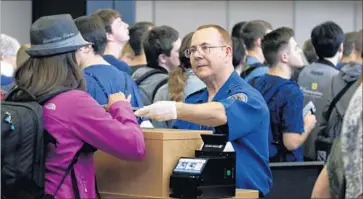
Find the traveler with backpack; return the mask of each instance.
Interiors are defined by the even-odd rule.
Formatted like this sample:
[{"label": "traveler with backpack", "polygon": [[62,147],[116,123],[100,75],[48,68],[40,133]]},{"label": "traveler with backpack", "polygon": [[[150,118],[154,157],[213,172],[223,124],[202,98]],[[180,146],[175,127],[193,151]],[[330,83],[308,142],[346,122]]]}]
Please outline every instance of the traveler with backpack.
[{"label": "traveler with backpack", "polygon": [[363,46],[362,43],[362,32],[363,30],[362,30],[358,32],[357,31],[345,33],[345,36],[343,54],[342,59],[338,62],[337,66],[336,66],[338,70],[340,70],[345,66],[349,64],[358,64],[362,65],[362,61],[361,54]]},{"label": "traveler with backpack", "polygon": [[[322,119],[322,114],[325,103],[323,99],[327,90],[330,89],[332,78],[340,72],[336,67],[337,64],[342,57],[343,53],[343,44],[345,37],[342,28],[337,24],[331,21],[328,21],[315,26],[311,32],[311,40],[319,60],[305,67],[300,73],[297,81],[304,95],[304,106],[308,104],[311,100],[313,102],[316,108],[316,116],[319,123]],[[304,152],[304,156],[306,160],[316,160],[316,155],[315,142],[317,138],[318,130],[316,127],[306,141]]]},{"label": "traveler with backpack", "polygon": [[144,67],[147,65],[146,60],[145,54],[143,48],[143,39],[149,30],[153,28],[154,24],[150,22],[144,21],[140,22],[138,22],[129,26],[129,34],[130,38],[128,42],[123,49],[120,56],[120,59],[126,62],[131,68],[130,76],[131,75],[139,68]]},{"label": "traveler with backpack", "polygon": [[[158,91],[163,85],[167,84],[169,71],[170,72],[174,67],[178,67],[180,65],[179,54],[179,49],[181,45],[181,40],[180,40],[178,31],[171,27],[167,26],[161,26],[152,28],[147,34],[143,42],[143,46],[145,54],[147,61],[147,66],[137,69],[132,76],[136,82],[140,91],[145,106],[152,104],[155,100],[155,96]],[[167,93],[165,96],[168,97]]]},{"label": "traveler with backpack", "polygon": [[304,97],[296,82],[291,79],[293,69],[302,66],[301,51],[294,38],[294,31],[289,28],[283,27],[266,34],[261,44],[264,56],[269,67],[269,71],[266,75],[255,78],[250,81],[250,84],[262,94],[270,110],[270,121],[271,126],[269,138],[269,154],[270,162],[288,162],[303,161],[303,150],[302,146],[309,135],[316,122],[315,116],[310,113],[303,115],[303,101]]},{"label": "traveler with backpack", "polygon": [[[84,80],[76,59],[79,55],[79,49],[90,44],[83,39],[69,14],[40,17],[32,24],[30,32],[31,42],[31,48],[27,50],[30,57],[15,73],[15,80],[18,86],[8,97],[6,102],[2,102],[2,126],[10,128],[7,132],[2,131],[2,198],[25,198],[30,199],[49,198],[96,198],[95,171],[93,157],[94,151],[98,149],[122,159],[135,160],[143,159],[145,152],[145,146],[143,134],[138,124],[129,102],[123,93],[112,94],[108,98],[108,112],[86,93]],[[47,141],[43,147],[43,138]],[[37,102],[44,106],[36,106]],[[3,112],[5,108],[8,112]],[[43,126],[47,134],[43,131]]]},{"label": "traveler with backpack", "polygon": [[[109,95],[115,93],[122,92],[127,96],[131,96],[131,106],[139,108],[143,107],[143,103],[137,87],[134,81],[128,73],[119,70],[114,66],[107,62],[102,56],[106,46],[106,32],[104,29],[102,20],[96,15],[89,16],[82,16],[74,20],[76,25],[84,39],[93,44],[91,45],[80,48],[78,55],[78,60],[82,69],[86,83],[86,90],[99,104],[103,105],[107,104]],[[139,123],[141,123],[143,119],[139,118]]]},{"label": "traveler with backpack", "polygon": [[[169,100],[169,95],[167,87],[168,85],[169,72],[174,68],[180,66],[179,53],[179,49],[181,45],[181,41],[179,37],[179,33],[173,28],[168,26],[160,26],[158,27],[154,27],[147,33],[143,42],[143,46],[147,62],[147,66],[138,68],[133,74],[132,76],[138,87],[145,106],[153,103],[157,100]],[[164,128],[168,127],[168,124],[164,122],[152,121],[153,126],[157,128]]]},{"label": "traveler with backpack", "polygon": [[[362,64],[355,62],[351,62],[346,65],[342,67],[338,75],[337,75],[332,78],[331,85],[326,90],[326,92],[323,98],[324,106],[321,119],[317,128],[318,135],[315,143],[317,160],[322,161],[327,161],[332,145],[334,141],[340,134],[342,126],[344,116],[348,106],[350,100],[353,94],[359,85],[359,81],[357,81],[362,73]],[[362,44],[362,36],[356,42]],[[363,54],[359,55],[363,58]],[[362,31],[359,33],[362,34]]]},{"label": "traveler with backpack", "polygon": [[235,37],[232,37],[233,47],[233,65],[236,72],[240,75],[241,75],[243,69],[244,69],[246,61],[246,55],[247,53],[245,45],[243,39]]},{"label": "traveler with backpack", "polygon": [[103,57],[109,63],[114,66],[121,71],[125,72],[130,75],[131,70],[130,66],[125,62],[118,59],[119,56],[123,48],[130,38],[128,30],[129,25],[124,21],[122,19],[120,14],[117,10],[111,9],[101,9],[96,11],[91,15],[97,15],[102,19],[107,35],[107,42],[105,51]]},{"label": "traveler with backpack", "polygon": [[265,35],[273,29],[272,25],[268,22],[261,20],[254,20],[245,24],[242,28],[241,32],[242,32],[241,36],[245,43],[247,49],[248,55],[246,61],[247,68],[241,73],[241,77],[248,82],[255,77],[264,75],[268,72],[268,68],[265,63],[265,59],[261,47],[261,41]]},{"label": "traveler with backpack", "polygon": [[363,162],[362,158],[363,148],[363,139],[362,126],[363,122],[362,115],[362,84],[363,76],[360,76],[356,83],[358,87],[355,88],[347,106],[343,121],[341,123],[340,136],[335,139],[331,149],[331,152],[324,167],[315,183],[311,198],[329,198],[338,199],[363,198],[363,182],[362,178],[363,172]]}]

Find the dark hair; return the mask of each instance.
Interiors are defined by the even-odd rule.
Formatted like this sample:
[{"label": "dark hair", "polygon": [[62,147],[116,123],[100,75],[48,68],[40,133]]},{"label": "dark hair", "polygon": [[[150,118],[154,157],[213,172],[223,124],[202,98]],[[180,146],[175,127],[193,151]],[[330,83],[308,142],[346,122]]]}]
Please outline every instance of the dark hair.
[{"label": "dark hair", "polygon": [[315,52],[314,46],[312,44],[311,39],[304,41],[303,50],[302,48],[305,57],[310,64],[317,61],[318,59],[318,58]]},{"label": "dark hair", "polygon": [[95,54],[99,55],[103,55],[104,52],[107,44],[106,32],[102,21],[101,18],[96,15],[92,15],[90,16],[82,16],[74,20],[74,21],[82,36],[85,40],[91,43],[94,50]]},{"label": "dark hair", "polygon": [[241,33],[243,28],[246,23],[247,25],[247,21],[243,21],[238,23],[237,23],[233,26],[231,34],[232,37],[235,37],[240,38],[241,37]]},{"label": "dark hair", "polygon": [[190,60],[191,59],[186,57],[184,52],[190,47],[192,39],[194,32],[190,32],[182,39],[181,46],[179,50],[179,60],[180,58],[181,67],[186,68],[191,68]]},{"label": "dark hair", "polygon": [[121,17],[119,12],[115,10],[111,9],[98,9],[100,10],[96,10],[92,15],[98,15],[102,20],[104,24],[105,29],[107,33],[112,33],[112,29],[111,26],[114,20]]},{"label": "dark hair", "polygon": [[343,52],[343,56],[348,56],[353,52],[353,44],[355,48],[354,49],[358,51],[358,52],[362,52],[362,39],[359,37],[363,37],[358,33],[360,32],[349,32],[345,34],[344,48]]},{"label": "dark hair", "polygon": [[171,71],[169,75],[168,81],[169,95],[170,99],[174,101],[179,101],[179,102],[184,100],[184,89],[186,85],[186,81],[188,77],[186,73],[186,68],[191,68],[190,59],[186,57],[185,56],[184,51],[190,47],[191,42],[194,32],[190,32],[192,33],[189,33],[182,39],[181,46],[179,50],[179,57],[181,65],[180,67],[174,67]]},{"label": "dark hair", "polygon": [[245,63],[240,63],[245,59],[246,55],[246,50],[245,45],[243,39],[240,38],[232,37],[233,47],[233,65],[236,70],[236,67],[240,65]]},{"label": "dark hair", "polygon": [[272,32],[273,28],[273,27],[271,23],[267,21],[263,20],[254,20],[251,22],[256,22],[261,24],[267,29],[271,30]]},{"label": "dark hair", "polygon": [[256,47],[255,44],[256,40],[258,39],[262,39],[267,32],[269,28],[260,21],[258,21],[254,20],[256,21],[251,21],[244,25],[241,35],[245,43],[247,50],[252,50]]},{"label": "dark hair", "polygon": [[85,82],[81,70],[76,62],[75,55],[75,51],[46,57],[31,57],[24,62],[17,70],[14,77],[17,85],[22,88],[26,89],[36,97],[40,97],[40,96],[53,93],[57,91],[63,87],[74,89],[85,90]]},{"label": "dark hair", "polygon": [[196,29],[199,30],[210,28],[213,28],[217,30],[221,36],[222,42],[223,42],[227,45],[232,46],[232,39],[229,33],[222,27],[218,25],[212,24],[208,24],[200,26]]},{"label": "dark hair", "polygon": [[167,56],[170,56],[171,51],[173,47],[173,43],[178,40],[179,36],[179,35],[178,31],[173,28],[169,26],[162,26],[152,28],[147,34],[143,42],[143,44],[144,50],[147,62],[150,67],[158,67],[158,61],[159,55],[163,54]]},{"label": "dark hair", "polygon": [[316,53],[319,58],[328,58],[332,57],[337,53],[340,46],[344,41],[345,37],[344,38],[344,33],[340,26],[335,23],[331,21],[327,21],[314,27],[314,28],[311,33],[311,40],[314,47]]},{"label": "dark hair", "polygon": [[294,32],[291,28],[285,27],[281,27],[265,35],[264,38],[261,43],[263,53],[266,61],[269,67],[273,67],[274,65],[278,63],[278,55],[280,51],[282,49],[287,47],[291,38],[294,37]]},{"label": "dark hair", "polygon": [[129,37],[130,35],[129,44],[133,51],[135,56],[141,55],[143,49],[142,42],[146,34],[149,30],[149,28],[154,26],[153,23],[149,22],[139,22],[129,26]]}]

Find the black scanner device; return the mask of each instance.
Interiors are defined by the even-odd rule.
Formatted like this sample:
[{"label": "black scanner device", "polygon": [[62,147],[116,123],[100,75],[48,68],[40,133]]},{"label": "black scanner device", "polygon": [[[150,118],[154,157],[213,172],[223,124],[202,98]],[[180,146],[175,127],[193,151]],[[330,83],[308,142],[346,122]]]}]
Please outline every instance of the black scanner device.
[{"label": "black scanner device", "polygon": [[236,189],[235,182],[236,165],[235,154],[232,144],[228,140],[228,136],[224,134],[201,134],[203,144],[201,150],[195,150],[195,157],[181,157],[178,161],[174,169],[170,178],[169,192],[169,196],[173,198],[193,198],[197,199],[204,198],[217,198],[234,197]]}]

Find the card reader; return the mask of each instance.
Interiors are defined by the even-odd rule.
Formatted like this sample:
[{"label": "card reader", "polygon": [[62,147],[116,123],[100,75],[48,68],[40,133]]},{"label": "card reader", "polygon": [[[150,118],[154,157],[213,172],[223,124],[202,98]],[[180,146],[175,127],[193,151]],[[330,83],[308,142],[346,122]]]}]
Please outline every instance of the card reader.
[{"label": "card reader", "polygon": [[236,171],[235,154],[232,144],[228,140],[227,134],[211,134],[206,135],[202,134],[202,139],[204,143],[201,149],[195,151],[195,157],[181,157],[176,164],[170,178],[170,197],[177,198],[199,199],[206,198],[226,198],[234,197],[236,188],[235,183],[235,175]]}]

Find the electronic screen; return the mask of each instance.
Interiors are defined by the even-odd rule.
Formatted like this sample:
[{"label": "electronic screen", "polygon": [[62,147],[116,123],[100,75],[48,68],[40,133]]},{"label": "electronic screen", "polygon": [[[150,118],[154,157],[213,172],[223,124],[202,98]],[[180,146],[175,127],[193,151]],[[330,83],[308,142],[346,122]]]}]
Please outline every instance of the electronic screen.
[{"label": "electronic screen", "polygon": [[202,170],[205,165],[207,160],[205,159],[196,159],[180,158],[177,165],[174,170],[174,172],[188,173],[199,174],[200,174]]}]

